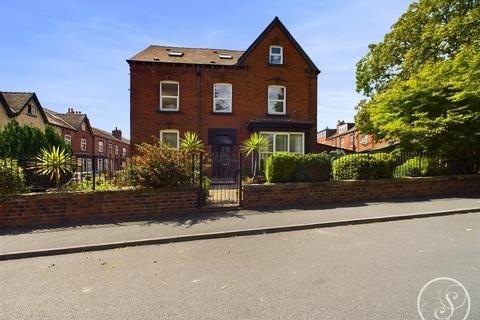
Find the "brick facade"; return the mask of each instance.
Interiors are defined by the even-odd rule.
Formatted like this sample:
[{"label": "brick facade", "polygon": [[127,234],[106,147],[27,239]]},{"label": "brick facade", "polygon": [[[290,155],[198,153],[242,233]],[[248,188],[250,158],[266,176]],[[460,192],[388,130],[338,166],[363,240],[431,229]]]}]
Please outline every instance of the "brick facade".
[{"label": "brick facade", "polygon": [[191,212],[197,209],[198,200],[196,188],[184,188],[180,189],[159,190],[155,189],[135,190],[121,190],[97,192],[75,192],[23,194],[3,196],[0,202],[0,228],[33,226],[37,227],[60,224],[76,224],[101,221],[126,220],[141,218],[147,219],[156,216],[181,212]]},{"label": "brick facade", "polygon": [[480,175],[467,175],[432,177],[376,180],[356,181],[335,181],[312,183],[292,183],[257,185],[244,185],[243,189],[242,208],[251,209],[263,207],[283,207],[299,205],[310,205],[326,203],[343,203],[361,201],[381,201],[405,198],[462,195],[480,195]]},{"label": "brick facade", "polygon": [[[346,151],[353,151],[358,152],[382,149],[391,146],[392,144],[384,140],[377,140],[373,134],[364,134],[357,129],[354,123],[348,123],[344,121],[338,121],[337,124],[336,129],[331,129],[327,128],[318,132],[317,135],[317,143],[323,145],[329,146],[342,149]],[[340,130],[343,126],[346,130]]]},{"label": "brick facade", "polygon": [[[232,55],[239,54],[238,61],[220,65],[221,60],[204,63],[191,60],[197,49],[175,48],[176,50],[185,52],[184,60],[178,57],[178,62],[165,61],[154,56],[149,60],[140,54],[129,60],[131,80],[131,140],[133,145],[143,142],[152,143],[163,129],[179,130],[180,137],[187,131],[195,131],[205,143],[211,146],[214,141],[212,128],[229,133],[233,150],[254,131],[287,131],[304,132],[306,153],[316,145],[317,91],[317,76],[319,72],[280,21],[276,18],[246,52],[233,52]],[[159,86],[161,81],[175,81],[179,83],[179,111],[161,111],[159,106],[160,94]],[[232,110],[228,113],[214,112],[213,86],[217,83],[227,83],[232,85]],[[267,94],[269,85],[280,85],[286,87],[286,115],[273,115],[268,113],[268,99]],[[283,64],[275,65],[269,63],[269,49],[272,44],[283,47]],[[212,49],[202,49],[201,54],[213,54],[223,51]],[[162,46],[161,50],[175,50]],[[154,50],[147,48],[145,52]]]}]

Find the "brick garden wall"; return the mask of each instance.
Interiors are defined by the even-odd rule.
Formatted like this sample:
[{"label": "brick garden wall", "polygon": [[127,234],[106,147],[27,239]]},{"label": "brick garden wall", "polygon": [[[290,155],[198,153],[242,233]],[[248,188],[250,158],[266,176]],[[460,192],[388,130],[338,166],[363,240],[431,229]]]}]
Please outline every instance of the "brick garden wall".
[{"label": "brick garden wall", "polygon": [[262,185],[244,185],[242,207],[248,209],[263,207],[281,207],[308,204],[333,203],[340,203],[362,201],[382,201],[394,199],[428,196],[480,195],[480,175],[459,175],[452,176],[412,178],[357,181],[334,181],[311,183],[293,183]]},{"label": "brick garden wall", "polygon": [[139,218],[146,218],[160,215],[197,210],[197,192],[195,188],[184,188],[172,190],[157,190],[153,189],[137,190],[123,190],[92,192],[73,192],[24,194],[4,196],[0,197],[0,227],[46,226],[65,223],[74,224],[107,220],[129,220]]}]

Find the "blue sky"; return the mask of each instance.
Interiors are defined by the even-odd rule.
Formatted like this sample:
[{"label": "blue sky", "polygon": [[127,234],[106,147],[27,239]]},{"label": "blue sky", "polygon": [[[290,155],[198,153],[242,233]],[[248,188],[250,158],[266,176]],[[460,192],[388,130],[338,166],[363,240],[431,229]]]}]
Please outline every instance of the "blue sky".
[{"label": "blue sky", "polygon": [[352,0],[244,1],[86,1],[2,1],[0,3],[0,91],[35,91],[43,106],[59,111],[66,111],[70,106],[88,114],[93,125],[106,130],[118,126],[129,137],[129,72],[126,60],[149,45],[153,44],[245,50],[274,17],[278,16],[321,70],[318,80],[318,128],[334,127],[337,119],[353,120],[354,107],[361,97],[355,91],[355,64],[367,51],[368,44],[381,41],[392,25],[407,8],[411,0]]}]

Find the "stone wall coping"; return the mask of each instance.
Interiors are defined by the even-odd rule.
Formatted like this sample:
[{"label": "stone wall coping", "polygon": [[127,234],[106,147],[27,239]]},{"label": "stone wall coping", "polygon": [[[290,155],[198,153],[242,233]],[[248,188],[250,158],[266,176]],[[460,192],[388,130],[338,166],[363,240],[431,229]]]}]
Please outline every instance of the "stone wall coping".
[{"label": "stone wall coping", "polygon": [[466,174],[464,175],[433,176],[427,177],[408,177],[384,179],[356,180],[342,180],[330,181],[308,182],[298,182],[276,183],[254,184],[243,184],[243,187],[247,189],[268,188],[274,187],[275,188],[287,188],[285,189],[303,187],[324,186],[326,187],[336,185],[355,185],[376,184],[374,185],[383,184],[389,184],[397,182],[399,183],[407,181],[426,181],[433,182],[459,180],[472,180],[480,178],[480,174]]}]

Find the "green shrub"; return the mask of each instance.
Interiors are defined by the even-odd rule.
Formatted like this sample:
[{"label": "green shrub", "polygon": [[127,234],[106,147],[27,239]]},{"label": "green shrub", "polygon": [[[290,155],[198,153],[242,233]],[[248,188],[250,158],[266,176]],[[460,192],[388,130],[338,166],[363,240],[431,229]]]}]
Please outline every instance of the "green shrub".
[{"label": "green shrub", "polygon": [[358,180],[373,179],[392,178],[395,164],[395,159],[392,155],[384,153],[377,153],[375,154],[353,154],[344,156],[333,161],[333,176],[334,180]]},{"label": "green shrub", "polygon": [[180,186],[191,185],[192,177],[192,171],[191,162],[188,161],[189,157],[187,151],[183,149],[178,150],[159,143],[153,145],[145,143],[137,145],[137,155],[132,158],[128,166],[127,173],[129,176],[129,181],[135,186],[159,188]]},{"label": "green shrub", "polygon": [[266,164],[266,168],[265,175],[268,182],[272,183],[281,182],[285,182],[294,181],[296,166],[296,161],[297,155],[290,153],[275,153],[268,157]]},{"label": "green shrub", "polygon": [[396,167],[394,171],[394,177],[402,177],[406,176],[411,177],[440,175],[449,173],[449,169],[445,161],[441,161],[437,158],[428,157],[427,155],[423,157],[415,157],[407,160],[402,164]]},{"label": "green shrub", "polygon": [[0,160],[0,194],[8,194],[17,193],[23,191],[25,187],[25,178],[23,170],[18,164],[16,160],[11,159],[7,159],[9,158]]},{"label": "green shrub", "polygon": [[295,173],[295,180],[298,181],[314,182],[315,181],[325,181],[330,179],[331,171],[331,156],[326,153],[321,153],[319,154],[315,154],[297,155]]},{"label": "green shrub", "polygon": [[327,153],[315,154],[307,154],[277,153],[272,155],[267,159],[266,168],[266,177],[267,181],[272,183],[281,182],[300,182],[323,181],[330,179],[331,167],[331,158]]}]

